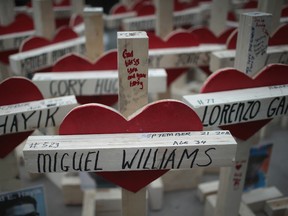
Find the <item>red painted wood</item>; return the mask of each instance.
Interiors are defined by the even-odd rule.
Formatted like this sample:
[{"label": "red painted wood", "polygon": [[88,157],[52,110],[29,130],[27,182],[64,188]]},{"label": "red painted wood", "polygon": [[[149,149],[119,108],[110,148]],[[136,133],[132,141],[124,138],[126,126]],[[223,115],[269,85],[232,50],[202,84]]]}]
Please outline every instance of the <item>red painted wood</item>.
[{"label": "red painted wood", "polygon": [[[251,78],[247,75],[233,68],[228,68],[220,70],[214,73],[205,81],[201,90],[201,93],[215,92],[239,89],[258,87],[277,85],[288,84],[288,75],[287,71],[288,69],[288,65],[280,64],[273,64],[266,67],[260,72],[255,77]],[[271,120],[262,120],[246,123],[241,123],[227,126],[223,126],[220,128],[230,131],[232,135],[240,139],[245,140],[249,138],[253,135]]]},{"label": "red painted wood", "polygon": [[[13,104],[43,99],[43,97],[37,86],[33,84],[30,80],[22,77],[12,77],[14,78],[9,78],[0,83],[0,106],[8,105]],[[11,134],[1,135],[0,138],[0,158],[4,158],[30,135],[34,131],[29,131],[27,132],[23,132]]]},{"label": "red painted wood", "polygon": [[[96,104],[82,105],[72,110],[63,121],[58,132],[63,135],[74,134],[99,134],[120,133],[153,132],[197,131],[202,131],[202,124],[196,113],[184,103],[172,100],[163,100],[148,105],[141,110],[131,119],[127,120],[119,113],[113,109],[104,105]],[[129,191],[136,192],[167,172],[168,170],[148,170],[146,171],[134,171],[112,172],[97,172],[97,174]]]}]

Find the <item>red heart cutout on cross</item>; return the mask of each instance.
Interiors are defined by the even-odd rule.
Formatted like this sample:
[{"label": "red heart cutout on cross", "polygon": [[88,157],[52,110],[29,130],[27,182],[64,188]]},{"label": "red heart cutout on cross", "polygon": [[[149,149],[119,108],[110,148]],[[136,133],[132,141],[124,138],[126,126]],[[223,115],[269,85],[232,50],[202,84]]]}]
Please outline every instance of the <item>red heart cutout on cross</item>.
[{"label": "red heart cutout on cross", "polygon": [[33,36],[28,38],[22,43],[20,48],[20,52],[23,52],[50,45],[63,42],[67,40],[69,40],[74,39],[78,37],[77,33],[74,32],[71,28],[66,26],[67,27],[62,27],[58,29],[57,30],[55,35],[53,39],[51,40],[49,40],[43,37],[37,36]]},{"label": "red heart cutout on cross", "polygon": [[[57,61],[52,68],[52,72],[74,72],[89,71],[93,70],[93,72],[100,70],[117,70],[118,67],[117,62],[117,50],[111,50],[106,52],[102,55],[94,62],[90,62],[86,57],[76,54],[69,54],[64,56]],[[109,95],[103,96],[80,96],[76,97],[78,102],[81,104],[91,103],[95,102],[103,104],[110,106],[114,105],[118,99],[118,95]]]},{"label": "red heart cutout on cross", "polygon": [[[260,87],[278,85],[288,84],[288,65],[280,64],[273,64],[266,67],[258,73],[255,77],[251,78],[247,75],[233,68],[228,68],[220,70],[214,73],[210,76],[208,78],[202,86],[201,93],[205,93],[231,90]],[[244,123],[238,123],[233,125],[221,126],[222,129],[230,131],[232,135],[240,139],[245,140],[249,138],[253,135],[270,121],[271,119],[262,120]]]},{"label": "red heart cutout on cross", "polygon": [[[65,118],[60,126],[59,133],[63,135],[74,134],[98,134],[121,133],[154,132],[165,132],[188,131],[202,131],[202,124],[197,114],[188,106],[181,102],[173,100],[164,100],[149,104],[137,112],[131,119],[127,120],[115,110],[106,106],[99,104],[89,104],[80,106],[72,110]],[[146,170],[144,171],[130,171],[108,172],[97,172],[97,174],[129,191],[136,192],[167,172],[168,170]]]},{"label": "red heart cutout on cross", "polygon": [[[43,99],[42,95],[38,88],[29,80],[25,78],[19,77],[12,77],[14,78],[9,78],[0,83],[0,106],[20,103]],[[0,138],[1,149],[0,154],[0,158],[3,158],[9,154],[12,150],[26,139],[34,131],[29,131],[27,132],[23,132],[11,134],[1,135]]]},{"label": "red heart cutout on cross", "polygon": [[34,29],[34,25],[33,20],[29,15],[23,13],[22,15],[21,13],[16,15],[14,21],[10,24],[6,26],[1,26],[0,24],[0,35],[16,33],[27,31],[30,31]]}]

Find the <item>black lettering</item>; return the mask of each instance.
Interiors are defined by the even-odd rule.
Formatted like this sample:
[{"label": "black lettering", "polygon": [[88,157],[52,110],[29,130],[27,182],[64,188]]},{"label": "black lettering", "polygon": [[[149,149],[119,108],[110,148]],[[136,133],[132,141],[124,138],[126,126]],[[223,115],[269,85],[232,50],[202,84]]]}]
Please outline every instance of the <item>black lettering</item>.
[{"label": "black lettering", "polygon": [[10,132],[13,132],[13,128],[15,128],[14,132],[18,132],[18,122],[17,115],[14,115],[13,118],[12,123],[10,128]]},{"label": "black lettering", "polygon": [[64,166],[64,160],[65,156],[69,156],[69,154],[68,153],[64,153],[61,158],[61,170],[65,172],[68,171],[69,167],[70,166]]},{"label": "black lettering", "polygon": [[3,128],[3,134],[7,133],[6,132],[6,129],[8,117],[7,115],[5,118],[4,124],[3,122],[0,126],[0,128]]},{"label": "black lettering", "polygon": [[60,107],[56,107],[55,111],[51,114],[50,113],[50,109],[47,110],[47,114],[45,126],[46,128],[49,124],[50,127],[49,122],[50,118],[52,122],[51,126],[56,126],[55,119],[54,120],[54,115],[58,112],[59,108]]},{"label": "black lettering", "polygon": [[181,164],[184,158],[184,156],[188,159],[194,155],[194,157],[192,159],[190,166],[190,168],[192,168],[194,164],[194,162],[196,158],[199,151],[199,149],[195,149],[191,154],[189,154],[187,149],[185,149],[182,154],[180,158],[179,162],[177,166],[178,170],[181,166]]},{"label": "black lettering", "polygon": [[38,171],[39,173],[44,172],[46,172],[46,164],[48,164],[48,172],[52,172],[51,168],[52,166],[52,162],[50,154],[45,154],[39,153],[37,159]]},{"label": "black lettering", "polygon": [[[209,125],[211,126],[215,124],[219,118],[221,110],[221,108],[218,104],[217,106],[215,106],[212,108],[209,120]],[[213,122],[212,120],[213,116],[214,116],[214,112],[216,109],[217,107],[217,112],[219,113],[217,113],[215,118]]]},{"label": "black lettering", "polygon": [[139,169],[141,164],[144,153],[145,153],[145,149],[143,149],[141,154],[140,157],[140,158],[138,162],[137,169]]},{"label": "black lettering", "polygon": [[88,169],[88,164],[93,161],[90,159],[89,158],[90,154],[94,154],[97,152],[88,152],[86,156],[84,168],[84,172],[85,170],[87,172],[92,170]]},{"label": "black lettering", "polygon": [[166,154],[168,150],[166,149],[165,149],[162,159],[162,160],[160,164],[159,169],[162,169],[163,164],[165,160]]},{"label": "black lettering", "polygon": [[175,155],[175,153],[176,149],[174,149],[170,154],[167,160],[166,159],[166,164],[165,162],[164,168],[166,169],[169,162],[173,163],[171,164],[171,168],[174,169]]},{"label": "black lettering", "polygon": [[94,166],[94,170],[103,170],[103,168],[98,168],[98,163],[99,155],[99,151],[97,151],[96,156],[95,165]]},{"label": "black lettering", "polygon": [[152,149],[149,149],[148,153],[145,160],[143,167],[143,169],[151,169],[148,167],[146,167],[148,160],[149,160]]},{"label": "black lettering", "polygon": [[201,167],[205,167],[210,165],[212,163],[212,159],[210,155],[209,156],[208,152],[213,149],[213,150],[217,150],[216,149],[215,147],[211,148],[210,148],[205,151],[205,155],[209,158],[209,162],[206,164],[202,164],[202,165],[197,163],[197,166]]},{"label": "black lettering", "polygon": [[130,161],[126,160],[126,152],[123,148],[123,154],[122,165],[122,169],[126,169],[127,166],[130,170],[133,164],[135,159],[139,152],[139,149],[136,151],[133,157]]},{"label": "black lettering", "polygon": [[21,114],[24,120],[24,129],[27,129],[27,122],[29,119],[30,118],[37,112],[35,111],[34,111],[26,118],[23,112],[22,114]]},{"label": "black lettering", "polygon": [[205,121],[208,108],[208,106],[206,106],[204,110],[203,119],[202,118],[202,123],[204,127],[206,127],[210,124],[204,124]]},{"label": "black lettering", "polygon": [[[250,117],[249,115],[250,119],[251,119],[255,118],[257,115],[260,109],[260,107],[261,105],[259,101],[255,101],[253,104],[252,108],[250,112]],[[256,109],[255,111],[254,108],[256,104],[258,105]],[[254,115],[253,113],[254,110]]]},{"label": "black lettering", "polygon": [[155,167],[156,160],[158,151],[158,147],[154,152],[152,165],[151,169],[157,169],[157,167]]},{"label": "black lettering", "polygon": [[81,155],[79,159],[78,168],[76,168],[76,160],[77,152],[74,152],[72,161],[74,162],[72,164],[73,170],[78,171],[82,171],[82,167],[81,169],[82,166],[82,162],[83,154],[82,152]]}]

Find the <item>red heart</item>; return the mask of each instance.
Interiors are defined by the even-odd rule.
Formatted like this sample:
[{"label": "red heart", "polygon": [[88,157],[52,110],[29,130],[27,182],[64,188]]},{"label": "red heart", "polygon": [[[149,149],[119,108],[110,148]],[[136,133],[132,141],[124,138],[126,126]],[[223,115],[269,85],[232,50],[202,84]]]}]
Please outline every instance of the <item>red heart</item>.
[{"label": "red heart", "polygon": [[[163,101],[160,101],[147,105],[132,118],[127,120],[120,114],[114,110],[103,105],[97,104],[82,105],[72,110],[63,121],[58,132],[63,135],[72,134],[96,134],[119,133],[148,132],[164,132],[187,131],[198,131],[202,130],[202,124],[196,113],[189,107],[184,104],[184,103],[172,100],[167,100]],[[136,192],[168,171],[169,170],[150,170],[148,171],[133,171],[111,172],[101,172],[97,174],[102,176],[108,180],[130,191]]]},{"label": "red heart", "polygon": [[[64,56],[57,61],[54,65],[52,69],[53,72],[72,72],[87,71],[94,70],[92,71],[103,70],[117,70],[117,50],[110,50],[98,58],[94,63],[90,62],[87,58],[80,55],[74,54],[69,54]],[[114,105],[117,101],[119,96],[115,95],[107,95],[105,96],[81,96],[77,97],[77,101],[81,104],[83,104],[95,102],[103,104],[110,106]]]},{"label": "red heart", "polygon": [[235,167],[237,170],[241,169],[242,165],[241,163],[237,163],[237,161]]},{"label": "red heart", "polygon": [[[231,90],[249,88],[277,85],[288,84],[288,65],[280,64],[274,64],[266,67],[261,71],[253,78],[251,78],[247,75],[237,70],[232,68],[228,68],[220,70],[212,74],[205,82],[201,90],[202,93],[214,92]],[[262,120],[245,123],[240,123],[232,125],[221,126],[222,129],[230,131],[232,135],[240,139],[245,140],[249,138],[270,121],[271,119],[266,120]]]},{"label": "red heart", "polygon": [[33,20],[31,17],[26,14],[17,14],[15,17],[15,21],[10,24],[6,26],[0,26],[0,35],[15,33],[27,31],[30,31],[34,29],[34,25]]},{"label": "red heart", "polygon": [[27,51],[46,46],[57,43],[60,43],[64,41],[73,39],[78,37],[77,33],[76,33],[69,27],[62,27],[58,29],[54,37],[51,41],[43,37],[35,36],[33,36],[27,39],[21,44],[20,51],[21,52]]},{"label": "red heart", "polygon": [[[42,95],[38,88],[29,80],[25,78],[18,77],[14,77],[4,80],[0,85],[0,106],[8,105],[13,104],[43,99]],[[4,158],[7,155],[17,146],[27,138],[33,131],[29,131],[27,132],[23,132],[12,134],[1,135],[0,138],[1,149],[0,154],[0,158]]]}]

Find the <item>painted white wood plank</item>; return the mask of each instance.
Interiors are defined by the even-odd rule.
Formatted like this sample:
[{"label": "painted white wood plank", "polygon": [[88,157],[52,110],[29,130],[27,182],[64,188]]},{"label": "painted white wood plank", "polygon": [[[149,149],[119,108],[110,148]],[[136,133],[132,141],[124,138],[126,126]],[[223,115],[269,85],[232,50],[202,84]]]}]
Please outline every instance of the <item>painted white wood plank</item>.
[{"label": "painted white wood plank", "polygon": [[85,27],[85,33],[86,41],[85,45],[86,49],[86,55],[90,61],[94,62],[104,51],[104,40],[103,33],[104,29],[103,18],[103,9],[101,8],[92,8],[86,7],[83,12]]},{"label": "painted white wood plank", "polygon": [[61,122],[67,113],[73,108],[77,106],[77,102],[74,96],[65,96],[67,97],[62,97],[22,103],[15,104],[3,106],[0,106],[0,135],[20,132],[33,130],[37,128],[50,127],[59,126]]},{"label": "painted white wood plank", "polygon": [[[96,71],[94,72],[80,72],[66,73],[62,72],[54,73],[36,73],[33,77],[33,81],[38,87],[45,98],[62,96],[69,95],[81,96],[82,95],[118,95],[118,75],[117,71]],[[167,72],[163,69],[150,69],[148,72],[148,78],[149,82],[148,89],[148,93],[158,93],[165,92],[167,87]]]},{"label": "painted white wood plank", "polygon": [[275,1],[263,0],[259,0],[258,3],[258,9],[259,11],[268,13],[272,14],[271,31],[272,32],[278,28],[280,24],[280,20],[282,8],[283,8],[284,2],[283,0]]},{"label": "painted white wood plank", "polygon": [[[199,25],[202,23],[204,16],[205,13],[206,15],[208,10],[210,13],[210,5],[208,4],[201,4],[200,6],[179,11],[173,13],[173,26],[176,27],[180,27],[184,25]],[[148,30],[150,30],[155,29],[156,23],[156,15],[149,15],[147,16],[135,17],[124,19],[122,21],[122,25],[124,30],[127,31]]]},{"label": "painted white wood plank", "polygon": [[130,116],[132,114],[144,106],[148,103],[148,37],[146,32],[118,32],[117,36],[118,40],[117,44],[118,48],[118,61],[119,83],[119,109],[122,115],[126,117]]},{"label": "painted white wood plank", "polygon": [[74,52],[83,54],[85,49],[85,37],[79,37],[79,38],[68,40],[64,42],[54,44],[24,52],[19,53],[9,56],[9,60],[12,70],[15,75],[27,76],[29,74],[34,72],[51,66],[55,63],[57,59],[63,56],[68,53]]},{"label": "painted white wood plank", "polygon": [[[119,87],[119,110],[122,115],[127,118],[137,111],[139,109],[145,106],[148,102],[148,37],[146,32],[118,32],[117,35],[118,59]],[[142,216],[147,216],[147,203],[146,194],[147,196],[146,186],[136,193],[127,190],[122,187],[122,216],[133,216],[135,215]]]},{"label": "painted white wood plank", "polygon": [[157,49],[149,50],[149,68],[179,68],[183,67],[202,66],[209,66],[210,62],[210,54],[215,51],[225,50],[225,45],[213,44],[209,45],[202,45],[194,47],[177,48],[173,48]]},{"label": "painted white wood plank", "polygon": [[[235,56],[236,51],[234,50],[221,50],[219,51],[215,51],[211,53],[210,58],[210,70],[213,72],[225,67],[232,67],[234,66]],[[287,64],[288,62],[288,46],[284,45],[279,45],[281,46],[269,46],[267,49],[267,55],[265,59],[264,58],[265,65],[267,65],[273,63],[278,63]]]},{"label": "painted white wood plank", "polygon": [[129,11],[129,12],[122,13],[120,14],[104,15],[103,17],[105,22],[104,23],[106,28],[111,29],[118,29],[120,28],[122,24],[122,20],[133,17],[137,16],[137,13],[133,11]]},{"label": "painted white wood plank", "polygon": [[[240,19],[240,24],[238,30],[238,34],[236,50],[236,57],[234,67],[238,70],[246,74],[251,77],[260,71],[265,65],[266,52],[268,45],[269,34],[271,25],[271,14],[259,12],[253,12],[249,13],[241,14]],[[217,203],[214,216],[237,216],[239,212],[241,200],[244,184],[249,156],[250,148],[254,143],[253,137],[245,142],[239,141],[235,158],[235,162],[234,166],[228,168],[222,167],[220,171],[220,180]]]},{"label": "painted white wood plank", "polygon": [[240,15],[240,20],[241,24],[238,29],[238,38],[242,39],[237,39],[236,52],[236,56],[234,65],[238,70],[242,71],[250,76],[254,75],[262,69],[265,65],[265,60],[267,57],[267,53],[266,53],[268,45],[269,35],[271,28],[271,18],[272,18],[271,14],[260,12],[253,12]]},{"label": "painted white wood plank", "polygon": [[271,200],[266,201],[265,208],[264,206],[265,213],[269,216],[287,216],[288,210],[288,197],[283,197],[285,198],[279,198]]},{"label": "painted white wood plank", "polygon": [[41,36],[51,40],[54,36],[56,30],[55,17],[54,15],[52,1],[50,0],[34,0],[32,1],[33,11],[33,17],[35,29],[35,32],[37,36]]},{"label": "painted white wood plank", "polygon": [[232,3],[228,0],[214,0],[212,1],[211,10],[211,15],[209,23],[209,27],[215,35],[219,35],[227,29],[227,27],[226,22],[228,13],[230,9],[230,4]]},{"label": "painted white wood plank", "polygon": [[279,116],[288,115],[288,85],[279,85],[275,86],[263,87],[218,92],[201,94],[184,96],[184,101],[196,111],[202,121],[203,127],[220,126],[234,124],[253,121],[273,118]]},{"label": "painted white wood plank", "polygon": [[[23,150],[26,167],[30,172],[57,172],[80,171],[121,171],[144,170],[149,169],[153,170],[158,169],[190,169],[194,167],[221,166],[231,166],[236,150],[236,143],[232,135],[227,131],[212,131],[208,132],[194,132],[154,133],[109,134],[87,135],[44,136],[33,136],[29,137]],[[142,152],[145,157],[139,157]]]},{"label": "painted white wood plank", "polygon": [[157,35],[161,38],[165,38],[173,29],[173,17],[174,1],[172,0],[156,0],[154,4],[155,4],[156,8],[156,35]]},{"label": "painted white wood plank", "polygon": [[14,9],[15,5],[15,2],[10,0],[1,0],[0,3],[0,25],[2,26],[6,26],[10,24],[14,21],[15,17],[15,13]]},{"label": "painted white wood plank", "polygon": [[261,188],[253,190],[243,194],[242,198],[242,202],[244,202],[252,211],[257,212],[264,210],[265,202],[273,199],[282,197],[284,195],[275,187],[268,187],[266,188]]},{"label": "painted white wood plank", "polygon": [[21,43],[27,38],[35,34],[35,31],[33,30],[29,31],[15,33],[0,35],[0,51],[4,51],[13,49],[17,49],[19,48]]}]

